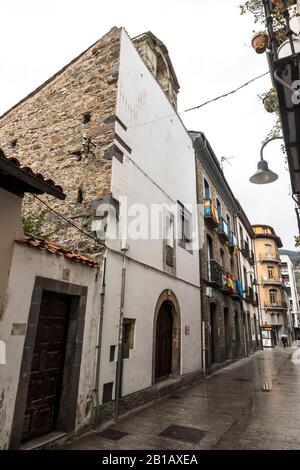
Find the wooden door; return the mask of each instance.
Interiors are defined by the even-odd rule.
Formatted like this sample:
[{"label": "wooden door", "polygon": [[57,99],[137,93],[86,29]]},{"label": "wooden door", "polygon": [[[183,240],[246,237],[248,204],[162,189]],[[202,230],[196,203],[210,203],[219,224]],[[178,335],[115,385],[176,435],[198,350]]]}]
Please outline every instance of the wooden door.
[{"label": "wooden door", "polygon": [[42,299],[31,368],[25,414],[23,427],[22,440],[24,441],[41,436],[55,430],[58,417],[60,397],[61,393],[66,342],[70,304],[70,297],[63,295],[50,292],[44,292]]},{"label": "wooden door", "polygon": [[170,375],[172,371],[172,342],[173,320],[172,314],[171,307],[167,302],[164,302],[161,307],[158,315],[156,329],[156,344],[155,367],[155,376],[156,380],[160,380]]},{"label": "wooden door", "polygon": [[210,364],[212,364],[216,362],[216,333],[217,335],[216,328],[216,307],[215,305],[211,303],[210,306]]}]

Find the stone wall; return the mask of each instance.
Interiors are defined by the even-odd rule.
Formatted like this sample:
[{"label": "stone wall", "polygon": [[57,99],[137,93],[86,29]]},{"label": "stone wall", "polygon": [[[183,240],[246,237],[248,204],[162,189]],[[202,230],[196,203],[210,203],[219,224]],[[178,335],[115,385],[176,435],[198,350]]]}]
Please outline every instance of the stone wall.
[{"label": "stone wall", "polygon": [[[207,234],[212,238],[213,258],[218,264],[222,265],[220,250],[224,251],[223,264],[224,269],[232,274],[235,280],[239,278],[238,255],[231,253],[228,244],[221,239],[216,229],[211,227],[204,220],[204,245],[200,252],[201,289],[202,317],[206,327],[206,343],[205,347],[207,351],[207,366],[210,367],[213,363],[221,363],[227,360],[244,355],[244,322],[241,302],[219,291],[219,300],[213,300],[208,297],[206,291],[208,276],[208,251]],[[232,229],[234,225],[234,214],[231,213],[206,172],[200,160],[196,158],[197,184],[197,196],[199,205],[204,202],[204,175],[210,185],[211,197],[214,201],[217,196],[222,204],[223,215],[227,212],[231,216]],[[210,322],[210,309],[214,307],[215,322],[214,353],[214,362],[211,357],[212,343],[211,335],[212,329]],[[225,320],[224,309],[227,313],[227,329],[225,332]],[[238,331],[236,331],[235,325],[238,325]],[[235,315],[237,315],[237,322],[235,322]]]},{"label": "stone wall", "polygon": [[[30,166],[32,170],[50,178],[62,186],[67,196],[66,200],[62,202],[49,197],[41,197],[52,207],[85,231],[90,232],[93,213],[91,202],[98,196],[104,195],[110,192],[112,157],[111,149],[113,144],[114,134],[121,33],[121,29],[113,28],[97,42],[40,87],[3,115],[0,119],[0,145],[8,157],[16,156],[23,165]],[[24,198],[24,214],[29,228],[37,234],[57,242],[69,248],[96,254],[100,250],[98,245],[50,211],[32,196]]]}]

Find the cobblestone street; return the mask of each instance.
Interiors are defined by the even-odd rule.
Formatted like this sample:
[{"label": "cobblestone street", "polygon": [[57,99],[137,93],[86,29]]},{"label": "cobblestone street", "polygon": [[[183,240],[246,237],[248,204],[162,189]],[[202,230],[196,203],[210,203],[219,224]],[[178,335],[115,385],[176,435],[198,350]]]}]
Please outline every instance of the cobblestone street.
[{"label": "cobblestone street", "polygon": [[[300,404],[299,400],[300,382],[300,365],[296,365],[291,361],[292,349],[277,349],[273,351],[258,352],[253,356],[225,368],[198,384],[183,390],[146,408],[133,413],[106,427],[106,438],[97,432],[91,432],[66,445],[65,449],[98,449],[123,450],[149,449],[162,450],[173,449],[184,450],[207,449],[300,449]],[[107,429],[121,432],[111,436]]]}]

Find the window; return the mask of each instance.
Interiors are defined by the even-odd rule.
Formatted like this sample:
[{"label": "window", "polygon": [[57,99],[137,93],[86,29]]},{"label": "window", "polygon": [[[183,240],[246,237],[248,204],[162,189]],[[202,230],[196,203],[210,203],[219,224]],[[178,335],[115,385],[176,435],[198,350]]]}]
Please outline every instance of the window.
[{"label": "window", "polygon": [[225,267],[224,253],[223,249],[220,249],[220,255],[221,263],[220,263],[223,268]]},{"label": "window", "polygon": [[226,217],[228,228],[229,232],[231,229],[231,220],[229,214],[227,214]]},{"label": "window", "polygon": [[208,260],[212,260],[213,258],[213,244],[212,239],[208,234],[207,236],[207,252]]},{"label": "window", "polygon": [[191,214],[184,206],[184,205],[179,202],[178,201],[179,211],[179,239],[178,244],[183,248],[187,250],[190,248],[190,244],[192,240],[192,226],[191,228],[192,218]]},{"label": "window", "polygon": [[274,279],[274,267],[272,266],[268,266],[268,278],[270,279]]},{"label": "window", "polygon": [[222,208],[220,200],[216,197],[216,204],[217,212],[219,217],[219,221],[221,220],[222,216]]},{"label": "window", "polygon": [[103,385],[103,397],[102,402],[104,403],[108,402],[112,400],[113,382],[110,382]]},{"label": "window", "polygon": [[137,321],[134,319],[124,318],[123,321],[123,359],[129,358],[129,351],[134,348],[135,323]]},{"label": "window", "polygon": [[116,347],[115,345],[111,345],[110,348],[109,362],[114,362],[115,354]]},{"label": "window", "polygon": [[248,281],[246,268],[244,266],[243,270],[244,278],[244,289],[247,294],[248,292]]},{"label": "window", "polygon": [[210,186],[208,182],[204,176],[204,199],[207,200],[207,199],[211,199],[211,195]]},{"label": "window", "polygon": [[243,230],[241,226],[239,226],[240,236],[240,248],[243,249],[244,247],[244,241],[243,234]]},{"label": "window", "polygon": [[174,222],[173,218],[169,217],[171,216],[169,214],[166,218],[166,242],[168,246],[173,247],[174,245]]},{"label": "window", "polygon": [[170,268],[172,273],[175,268],[174,243],[175,234],[174,231],[174,216],[169,213],[167,213],[165,217],[165,222],[164,245],[164,259],[165,267],[168,271]]},{"label": "window", "polygon": [[275,289],[270,289],[269,293],[270,295],[270,303],[273,304],[277,304],[277,290]]},{"label": "window", "polygon": [[267,253],[271,253],[272,249],[272,245],[270,244],[265,244],[265,248]]}]

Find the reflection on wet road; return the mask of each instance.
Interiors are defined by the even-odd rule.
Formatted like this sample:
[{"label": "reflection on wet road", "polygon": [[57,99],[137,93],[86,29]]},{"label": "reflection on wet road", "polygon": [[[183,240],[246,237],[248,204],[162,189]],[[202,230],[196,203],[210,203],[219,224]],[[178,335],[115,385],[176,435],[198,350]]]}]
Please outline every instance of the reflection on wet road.
[{"label": "reflection on wet road", "polygon": [[207,379],[191,387],[179,391],[174,395],[121,419],[117,423],[111,424],[109,428],[119,432],[120,438],[115,440],[95,432],[89,433],[64,447],[70,449],[179,449],[300,449],[300,364],[290,359],[295,350],[277,350],[260,352],[251,357],[238,362],[216,373]]}]

